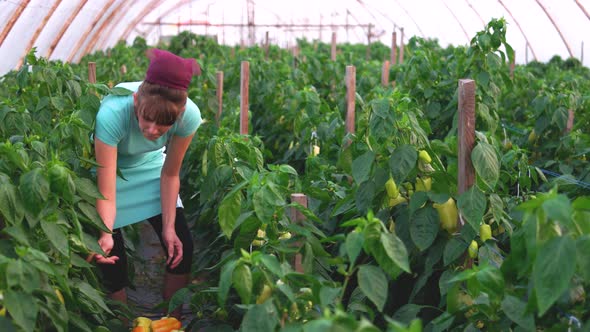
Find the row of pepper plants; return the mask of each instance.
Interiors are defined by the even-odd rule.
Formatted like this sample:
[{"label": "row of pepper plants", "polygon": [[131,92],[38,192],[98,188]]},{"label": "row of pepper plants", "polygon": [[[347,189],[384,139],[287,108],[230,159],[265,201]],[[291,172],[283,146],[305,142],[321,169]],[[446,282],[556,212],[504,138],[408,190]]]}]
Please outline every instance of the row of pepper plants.
[{"label": "row of pepper plants", "polygon": [[[583,161],[590,141],[582,129],[587,121],[588,97],[583,95],[589,72],[574,61],[518,66],[511,79],[507,63],[514,55],[505,40],[505,21],[495,19],[465,47],[440,48],[436,42],[413,37],[408,43],[405,63],[391,68],[396,87],[380,87],[381,62],[388,57],[388,47],[373,44],[369,61],[363,47],[342,44],[336,62],[329,61],[329,45],[300,41],[301,51],[298,57],[271,45],[267,58],[262,48],[232,48],[183,32],[166,47],[178,54],[197,58],[205,71],[188,90],[206,120],[192,143],[182,174],[182,194],[200,246],[193,273],[206,275],[207,281],[178,292],[168,305],[189,302],[196,318],[187,329],[205,326],[246,331],[323,331],[328,329],[377,331],[508,330],[580,328],[589,318],[585,292],[589,279],[590,214],[585,190],[569,185],[568,179],[589,180]],[[92,206],[98,194],[89,169],[93,163],[89,137],[101,95],[127,92],[109,88],[116,82],[144,78],[146,42],[138,38],[130,48],[122,43],[107,52],[87,56],[83,62],[96,60],[98,84],[87,84],[85,67],[48,62],[30,55],[25,67],[2,78],[2,140],[2,231],[0,256],[2,303],[9,313],[0,323],[8,328],[28,330],[115,329],[114,314],[131,314],[123,307],[106,305],[92,266],[83,260],[88,251],[97,251],[94,233],[103,227]],[[477,81],[477,143],[472,156],[478,182],[462,196],[457,193],[457,80],[468,77]],[[251,136],[238,135],[240,61],[251,62],[250,92]],[[346,133],[344,122],[345,103],[344,66],[351,64],[357,67],[357,118],[355,134]],[[224,110],[219,127],[216,123],[215,71],[224,70]],[[564,135],[563,109],[576,109],[576,126]],[[289,201],[291,193],[305,193],[309,199],[307,208]],[[541,167],[568,175],[549,182]],[[300,254],[304,274],[293,270],[294,255]],[[294,208],[307,218],[297,223],[290,215]],[[459,229],[454,222],[459,211],[466,225]]]}]

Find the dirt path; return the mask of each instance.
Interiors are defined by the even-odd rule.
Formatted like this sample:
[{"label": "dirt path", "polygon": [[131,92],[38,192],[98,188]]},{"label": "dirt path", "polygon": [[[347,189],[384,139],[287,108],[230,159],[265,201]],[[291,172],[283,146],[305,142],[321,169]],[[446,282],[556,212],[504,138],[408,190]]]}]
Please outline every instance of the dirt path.
[{"label": "dirt path", "polygon": [[[158,319],[163,316],[162,299],[161,293],[164,277],[165,255],[158,238],[148,222],[143,222],[139,224],[141,240],[136,249],[139,260],[134,261],[135,275],[134,283],[136,289],[127,289],[129,304],[136,314],[136,316],[142,316],[154,319]],[[183,327],[194,317],[186,304],[183,306]]]}]

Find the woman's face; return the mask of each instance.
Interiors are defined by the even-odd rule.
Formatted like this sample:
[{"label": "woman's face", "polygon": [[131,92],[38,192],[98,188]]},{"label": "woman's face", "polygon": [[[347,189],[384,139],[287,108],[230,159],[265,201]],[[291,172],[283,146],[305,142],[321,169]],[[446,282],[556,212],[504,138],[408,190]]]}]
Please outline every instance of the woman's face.
[{"label": "woman's face", "polygon": [[137,98],[135,93],[134,96],[134,104],[136,119],[137,117],[140,130],[144,137],[151,141],[155,140],[159,138],[163,135],[171,128],[173,124],[168,125],[164,125],[158,124],[154,121],[149,121],[145,119],[142,115],[138,114],[137,109],[138,109],[137,104]]},{"label": "woman's face", "polygon": [[151,141],[155,140],[159,138],[167,132],[173,125],[159,125],[152,121],[145,120],[142,116],[137,116],[140,129],[144,137]]}]

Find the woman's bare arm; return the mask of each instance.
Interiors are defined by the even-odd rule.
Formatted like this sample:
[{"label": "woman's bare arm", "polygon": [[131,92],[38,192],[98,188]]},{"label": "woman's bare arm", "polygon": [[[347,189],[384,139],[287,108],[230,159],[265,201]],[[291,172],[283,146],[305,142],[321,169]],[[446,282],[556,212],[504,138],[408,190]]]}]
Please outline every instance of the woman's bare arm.
[{"label": "woman's bare arm", "polygon": [[176,205],[180,184],[179,175],[183,160],[194,134],[186,137],[174,136],[168,145],[166,157],[161,176],[161,200],[163,224],[163,229],[162,233],[168,253],[168,257],[167,264],[174,268],[181,262],[183,254],[182,244],[178,238],[175,231]]}]

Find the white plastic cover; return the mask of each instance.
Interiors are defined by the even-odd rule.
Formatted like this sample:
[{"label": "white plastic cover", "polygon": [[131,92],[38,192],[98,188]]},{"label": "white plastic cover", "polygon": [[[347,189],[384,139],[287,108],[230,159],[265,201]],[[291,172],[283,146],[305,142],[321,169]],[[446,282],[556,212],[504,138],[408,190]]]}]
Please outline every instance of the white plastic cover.
[{"label": "white plastic cover", "polygon": [[[271,43],[286,47],[294,45],[296,38],[319,39],[325,42],[331,42],[332,32],[336,32],[338,42],[367,43],[368,24],[371,24],[371,41],[380,41],[390,47],[392,39],[392,32],[396,31],[398,45],[401,41],[401,27],[404,32],[404,43],[412,36],[438,39],[441,45],[464,45],[492,18],[504,17],[508,23],[508,41],[515,50],[517,64],[533,60],[546,61],[556,54],[564,58],[572,56],[581,60],[586,66],[590,66],[590,0],[337,0],[304,0],[290,1],[268,0],[64,0],[0,0],[0,45],[0,75],[21,65],[23,57],[31,47],[37,47],[37,54],[54,59],[77,62],[86,53],[111,47],[121,39],[132,42],[137,35],[146,38],[149,44],[155,44],[162,36],[173,35],[184,30],[216,36],[221,44],[247,44],[264,42],[267,31]],[[257,28],[248,27],[249,15]]]}]

